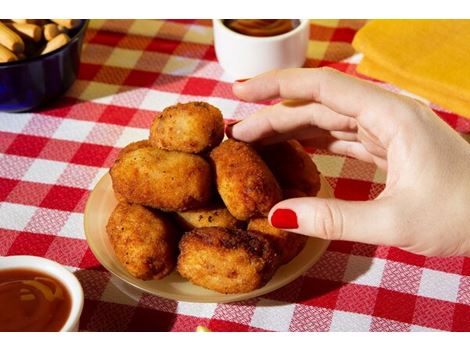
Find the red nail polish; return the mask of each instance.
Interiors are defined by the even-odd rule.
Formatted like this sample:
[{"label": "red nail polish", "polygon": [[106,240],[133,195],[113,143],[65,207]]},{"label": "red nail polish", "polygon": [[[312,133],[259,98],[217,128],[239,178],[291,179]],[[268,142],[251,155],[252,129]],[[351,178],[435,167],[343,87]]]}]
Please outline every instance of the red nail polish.
[{"label": "red nail polish", "polygon": [[250,79],[251,78],[246,78],[244,79],[238,79],[234,82],[240,83],[244,82]]},{"label": "red nail polish", "polygon": [[276,209],[273,214],[271,218],[271,223],[274,227],[278,228],[287,229],[297,229],[298,227],[297,217],[295,212],[293,210],[289,209]]}]

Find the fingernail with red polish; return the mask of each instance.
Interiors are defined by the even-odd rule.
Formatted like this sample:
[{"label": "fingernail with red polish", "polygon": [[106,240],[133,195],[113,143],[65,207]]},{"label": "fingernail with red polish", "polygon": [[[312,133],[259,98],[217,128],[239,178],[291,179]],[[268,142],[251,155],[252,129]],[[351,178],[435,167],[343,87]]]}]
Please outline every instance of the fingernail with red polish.
[{"label": "fingernail with red polish", "polygon": [[242,83],[250,79],[251,78],[246,78],[244,79],[238,79],[234,82],[241,83]]},{"label": "fingernail with red polish", "polygon": [[279,208],[281,209],[276,209],[271,217],[271,223],[274,227],[278,228],[287,229],[297,229],[298,227],[297,216],[296,214],[293,210],[289,209],[283,209]]}]

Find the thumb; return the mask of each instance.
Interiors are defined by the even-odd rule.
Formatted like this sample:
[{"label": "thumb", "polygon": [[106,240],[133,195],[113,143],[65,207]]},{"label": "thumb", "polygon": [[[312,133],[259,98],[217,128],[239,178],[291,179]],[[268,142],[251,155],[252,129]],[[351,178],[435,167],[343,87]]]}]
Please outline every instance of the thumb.
[{"label": "thumb", "polygon": [[292,232],[330,240],[343,240],[354,241],[372,244],[391,245],[396,245],[398,232],[395,208],[393,200],[383,198],[370,201],[347,201],[335,199],[309,198],[305,197],[284,200],[273,207],[270,212],[269,217],[272,226]]}]

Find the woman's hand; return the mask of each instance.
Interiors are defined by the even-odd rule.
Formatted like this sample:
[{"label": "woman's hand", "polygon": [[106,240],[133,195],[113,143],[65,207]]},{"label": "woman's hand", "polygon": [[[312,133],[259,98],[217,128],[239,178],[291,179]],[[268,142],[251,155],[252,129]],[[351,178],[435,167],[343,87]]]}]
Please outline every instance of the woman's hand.
[{"label": "woman's hand", "polygon": [[354,78],[331,69],[292,69],[269,72],[244,82],[236,82],[233,87],[234,94],[244,101],[258,101],[280,97],[286,100],[281,103],[258,110],[251,116],[232,126],[229,132],[233,138],[248,142],[270,143],[296,137],[303,145],[325,148],[334,153],[342,154],[375,164],[387,172],[386,189],[373,201],[346,201],[334,199],[298,198],[285,200],[276,205],[270,212],[270,222],[275,224],[287,220],[278,218],[291,212],[278,209],[291,209],[297,218],[298,227],[288,231],[327,239],[357,241],[366,243],[397,246],[417,254],[446,256],[457,255],[470,255],[470,146],[465,141],[426,106],[410,98],[392,93],[365,81]]}]

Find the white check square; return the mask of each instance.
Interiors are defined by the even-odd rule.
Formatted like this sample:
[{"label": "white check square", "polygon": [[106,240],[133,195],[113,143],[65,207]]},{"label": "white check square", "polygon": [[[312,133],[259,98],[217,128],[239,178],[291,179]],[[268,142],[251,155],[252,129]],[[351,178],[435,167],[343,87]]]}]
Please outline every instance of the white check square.
[{"label": "white check square", "polygon": [[251,326],[267,330],[278,331],[288,331],[295,309],[295,304],[283,304],[281,305],[277,302],[265,299],[261,299],[258,303],[256,307],[250,323]]},{"label": "white check square", "polygon": [[27,113],[23,113],[19,114],[15,113],[8,113],[0,112],[0,117],[1,131],[6,132],[17,133],[21,132],[30,120],[33,114]]},{"label": "white check square", "polygon": [[83,213],[70,213],[67,220],[65,224],[60,231],[59,234],[64,237],[81,239],[85,239],[84,231],[83,226]]},{"label": "white check square", "polygon": [[148,90],[143,100],[140,104],[139,108],[152,111],[161,111],[168,106],[175,104],[178,102],[179,95],[174,93],[156,91],[154,90]]},{"label": "white check square", "polygon": [[148,139],[149,135],[149,130],[147,129],[135,128],[129,127],[125,127],[127,128],[124,128],[120,136],[116,142],[115,146],[118,147],[122,148],[133,142]]},{"label": "white check square", "polygon": [[95,124],[94,122],[85,121],[68,119],[64,119],[62,123],[54,133],[53,138],[74,141],[82,142],[86,140],[86,138],[92,129]]},{"label": "white check square", "polygon": [[55,184],[66,168],[68,164],[63,162],[53,161],[41,159],[35,159],[31,166],[23,177],[23,180],[34,182],[50,184]]},{"label": "white check square", "polygon": [[126,68],[133,69],[138,61],[142,54],[142,51],[138,50],[134,50],[118,48],[114,48],[110,56],[104,65]]},{"label": "white check square", "polygon": [[114,95],[118,92],[121,86],[97,82],[89,81],[84,89],[79,96],[80,100],[93,101],[99,103],[106,104],[110,104],[113,99]]},{"label": "white check square", "polygon": [[359,284],[372,286],[376,287],[380,286],[385,264],[385,259],[357,256],[351,255],[349,259],[343,280],[345,282],[349,282]]},{"label": "white check square", "polygon": [[192,74],[196,69],[198,65],[199,61],[197,60],[184,57],[176,56],[171,56],[170,58],[162,70],[162,73],[174,75],[184,76],[188,76]]},{"label": "white check square", "polygon": [[0,221],[1,227],[6,229],[22,231],[28,223],[32,218],[38,207],[29,206],[18,204],[3,202],[5,203],[0,203]]},{"label": "white check square", "polygon": [[179,302],[177,308],[177,313],[180,314],[202,318],[211,318],[214,314],[216,307],[217,309],[217,304],[213,303],[199,303],[183,302]]},{"label": "white check square", "polygon": [[427,327],[416,325],[411,325],[411,327],[410,331],[413,332],[442,332],[443,330],[434,329]]},{"label": "white check square", "polygon": [[419,295],[426,297],[438,299],[452,302],[456,302],[459,288],[460,280],[461,276],[455,274],[444,272],[428,269],[423,269],[421,280],[418,292],[418,296]]},{"label": "white check square", "polygon": [[330,331],[353,331],[351,332],[369,331],[372,320],[372,317],[368,315],[340,311],[334,311],[333,316],[332,322],[330,327]]},{"label": "white check square", "polygon": [[240,103],[229,99],[225,99],[216,97],[212,97],[208,99],[207,98],[207,102],[215,106],[220,109],[224,118],[233,118],[238,119],[237,116],[234,116],[237,108],[239,104]]}]

